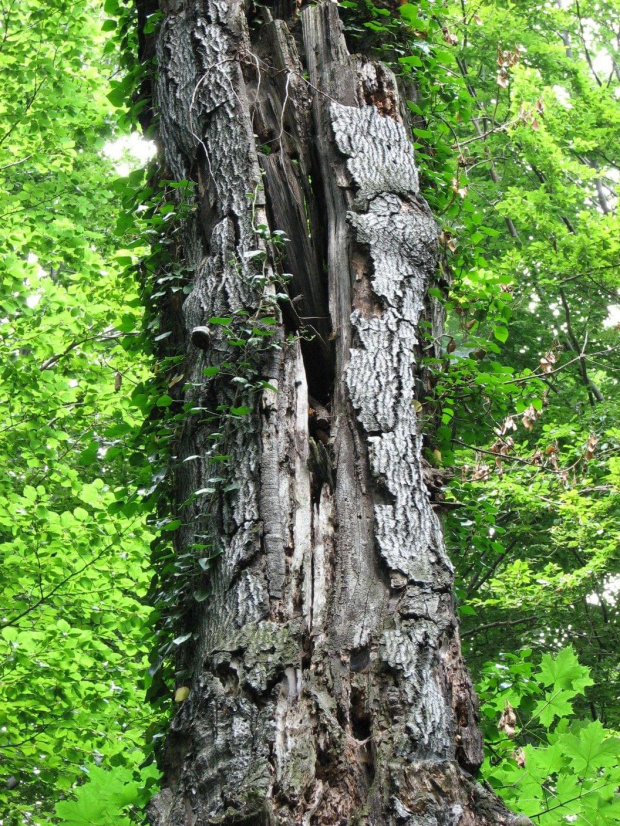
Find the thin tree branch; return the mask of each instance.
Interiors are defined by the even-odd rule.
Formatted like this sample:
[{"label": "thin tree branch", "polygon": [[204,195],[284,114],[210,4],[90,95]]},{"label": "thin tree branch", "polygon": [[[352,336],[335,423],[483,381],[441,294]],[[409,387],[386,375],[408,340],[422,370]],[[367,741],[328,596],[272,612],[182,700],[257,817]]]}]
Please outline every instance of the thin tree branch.
[{"label": "thin tree branch", "polygon": [[461,633],[462,638],[468,637],[483,631],[498,627],[508,627],[531,622],[541,618],[534,615],[525,617],[519,619],[502,621],[497,621],[478,626],[475,628]]}]

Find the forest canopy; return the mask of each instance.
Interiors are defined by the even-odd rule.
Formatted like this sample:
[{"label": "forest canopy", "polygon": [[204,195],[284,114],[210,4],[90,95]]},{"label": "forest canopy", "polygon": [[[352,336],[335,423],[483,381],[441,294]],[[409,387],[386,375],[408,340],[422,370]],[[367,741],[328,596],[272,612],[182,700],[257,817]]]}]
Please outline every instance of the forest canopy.
[{"label": "forest canopy", "polygon": [[[464,653],[478,688],[485,748],[482,776],[512,809],[542,825],[620,823],[620,698],[618,600],[620,593],[620,224],[617,195],[620,172],[620,3],[616,0],[469,0],[405,3],[342,0],[338,5],[348,47],[389,65],[405,92],[422,193],[438,225],[441,258],[431,296],[445,316],[445,332],[437,342],[429,326],[423,346],[429,384],[415,409],[424,426],[427,481],[453,563]],[[209,573],[215,561],[207,543],[185,555],[173,551],[171,538],[182,525],[171,505],[170,476],[176,434],[185,413],[175,403],[184,378],[177,358],[163,352],[174,333],[159,303],[163,295],[181,303],[191,289],[184,267],[168,258],[192,203],[195,180],[174,180],[154,140],[145,62],[138,59],[139,37],[156,34],[164,13],[138,16],[132,1],[0,0],[0,339],[3,401],[0,416],[0,825],[144,823],[144,807],[159,785],[157,761],[171,715],[188,694],[176,654],[192,641],[180,624],[181,606],[209,600]],[[221,415],[222,427],[251,413],[251,407],[233,403]],[[233,378],[257,397],[265,385],[248,372]],[[285,257],[288,238],[272,226],[268,239]],[[249,3],[257,27],[267,3]],[[255,333],[269,339],[273,318]],[[318,334],[310,323],[301,332],[309,341]],[[210,319],[225,332],[231,319]]]}]

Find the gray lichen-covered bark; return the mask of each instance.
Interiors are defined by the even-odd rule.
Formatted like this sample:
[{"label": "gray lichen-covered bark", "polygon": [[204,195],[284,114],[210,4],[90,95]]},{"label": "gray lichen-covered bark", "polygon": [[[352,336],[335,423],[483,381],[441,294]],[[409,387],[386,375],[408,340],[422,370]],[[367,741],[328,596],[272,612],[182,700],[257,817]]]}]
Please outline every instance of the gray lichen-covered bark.
[{"label": "gray lichen-covered bark", "polygon": [[[424,393],[421,325],[437,324],[441,315],[427,297],[436,264],[437,228],[419,191],[415,161],[396,80],[387,67],[348,53],[335,3],[272,2],[258,18],[242,0],[167,0],[156,44],[158,71],[153,97],[167,178],[195,181],[195,209],[184,221],[175,253],[191,274],[191,291],[180,311],[172,295],[162,311],[185,355],[180,399],[195,411],[230,405],[240,394],[219,376],[205,378],[204,369],[235,361],[234,350],[221,325],[211,324],[207,345],[196,347],[190,332],[215,318],[260,318],[263,305],[271,312],[287,271],[290,301],[280,301],[278,332],[256,358],[263,387],[249,415],[239,416],[226,436],[227,471],[236,483],[207,498],[191,494],[211,487],[215,424],[190,414],[176,445],[175,488],[183,523],[175,538],[179,551],[210,539],[220,554],[209,575],[210,598],[192,606],[193,641],[183,660],[190,692],[174,716],[166,747],[164,789],[149,807],[154,826],[198,824],[280,824],[284,826],[486,824],[517,824],[490,792],[471,779],[482,758],[476,699],[461,656],[452,593],[452,569],[423,477],[422,432],[415,399]],[[271,232],[286,234],[283,256],[274,254]],[[151,0],[137,0],[143,19]],[[154,45],[142,39],[143,55]]]}]

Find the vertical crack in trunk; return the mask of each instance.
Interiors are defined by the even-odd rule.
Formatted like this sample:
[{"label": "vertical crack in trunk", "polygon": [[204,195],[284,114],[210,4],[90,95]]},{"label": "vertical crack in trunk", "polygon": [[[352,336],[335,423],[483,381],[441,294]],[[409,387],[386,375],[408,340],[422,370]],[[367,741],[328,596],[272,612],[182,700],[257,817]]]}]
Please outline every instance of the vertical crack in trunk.
[{"label": "vertical crack in trunk", "polygon": [[[153,826],[200,824],[275,824],[279,826],[517,824],[517,820],[463,769],[475,771],[482,759],[476,700],[461,657],[452,594],[452,570],[422,477],[422,436],[413,403],[421,353],[420,322],[427,319],[427,290],[435,271],[437,227],[418,189],[415,163],[395,78],[387,68],[347,52],[335,3],[273,2],[261,21],[249,17],[243,0],[176,0],[163,4],[165,17],[157,39],[158,72],[155,99],[167,176],[196,182],[196,211],[185,220],[179,254],[194,279],[174,340],[190,342],[190,331],[214,318],[258,317],[269,293],[287,288],[292,300],[282,302],[277,347],[259,357],[260,377],[268,382],[251,414],[238,419],[227,436],[228,471],[236,485],[201,504],[182,505],[183,526],[175,539],[178,552],[210,536],[220,556],[210,575],[210,598],[192,607],[196,642],[183,661],[191,671],[191,692],[173,718],[166,748],[164,788],[149,806]],[[208,350],[186,344],[184,401],[195,410],[236,403],[239,391],[218,377],[205,380],[204,367],[221,367],[235,358],[224,330],[214,325]],[[215,424],[189,418],[176,446],[175,487],[180,504],[211,483]],[[288,238],[280,255],[270,239],[276,230]]]}]

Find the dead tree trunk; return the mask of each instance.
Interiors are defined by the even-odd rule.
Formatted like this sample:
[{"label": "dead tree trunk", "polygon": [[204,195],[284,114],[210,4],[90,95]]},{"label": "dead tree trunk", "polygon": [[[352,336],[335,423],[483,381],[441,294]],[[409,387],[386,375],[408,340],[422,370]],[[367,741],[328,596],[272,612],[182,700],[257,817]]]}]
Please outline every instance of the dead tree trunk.
[{"label": "dead tree trunk", "polygon": [[[175,237],[176,257],[190,273],[192,289],[180,310],[172,294],[163,301],[163,319],[184,352],[183,381],[171,384],[188,412],[175,448],[174,485],[183,524],[175,536],[178,553],[218,554],[208,574],[209,598],[187,606],[194,641],[185,645],[180,682],[191,690],[176,712],[167,741],[164,789],[151,805],[151,822],[157,826],[228,824],[334,825],[339,824],[507,824],[519,822],[471,776],[483,759],[476,700],[461,654],[452,594],[452,569],[423,479],[421,422],[417,397],[425,394],[421,364],[422,326],[438,328],[442,317],[427,296],[436,265],[437,227],[421,195],[404,108],[393,73],[381,64],[348,53],[335,2],[308,4],[286,0],[264,3],[258,18],[242,0],[162,0],[164,18],[156,38],[157,76],[151,80],[166,179],[195,182],[193,204]],[[151,0],[136,0],[141,18],[153,10]],[[288,239],[279,253],[278,230]],[[143,56],[154,46],[142,37]]]}]

